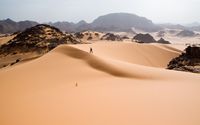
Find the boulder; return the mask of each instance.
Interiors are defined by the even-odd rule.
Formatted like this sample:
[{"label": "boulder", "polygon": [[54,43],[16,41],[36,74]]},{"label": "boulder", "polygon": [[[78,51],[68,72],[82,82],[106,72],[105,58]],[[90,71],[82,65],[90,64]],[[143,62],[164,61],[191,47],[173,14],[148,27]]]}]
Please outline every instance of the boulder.
[{"label": "boulder", "polygon": [[199,58],[200,60],[200,47],[194,46],[192,47],[190,46],[186,48],[186,56],[187,56],[191,58]]},{"label": "boulder", "polygon": [[142,33],[138,34],[133,38],[133,41],[136,40],[136,42],[141,43],[154,43],[157,41],[149,34],[140,34]]},{"label": "boulder", "polygon": [[187,50],[178,57],[173,59],[172,59],[168,65],[168,67],[166,68],[173,70],[184,71],[196,73],[200,73],[200,47],[195,46],[191,47],[193,46],[189,46],[184,50]]},{"label": "boulder", "polygon": [[129,39],[129,37],[127,36],[123,36],[122,39],[124,40],[125,39]]},{"label": "boulder", "polygon": [[160,38],[157,42],[157,43],[166,44],[170,44],[170,42],[165,40],[166,39]]},{"label": "boulder", "polygon": [[105,40],[116,41],[122,41],[122,38],[118,35],[116,35],[112,33],[108,33],[104,35],[103,35],[101,39],[101,40]]}]

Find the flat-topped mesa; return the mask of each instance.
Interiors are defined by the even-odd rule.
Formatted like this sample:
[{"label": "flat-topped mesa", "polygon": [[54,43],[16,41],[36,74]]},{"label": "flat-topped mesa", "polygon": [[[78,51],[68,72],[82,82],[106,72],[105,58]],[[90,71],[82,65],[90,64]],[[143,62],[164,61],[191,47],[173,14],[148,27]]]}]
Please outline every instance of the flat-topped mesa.
[{"label": "flat-topped mesa", "polygon": [[67,35],[62,32],[58,29],[54,27],[45,24],[41,24],[27,29],[23,32],[19,34],[14,38],[7,43],[1,46],[0,53],[6,55],[12,53],[23,53],[35,51],[40,50],[44,50],[48,52],[49,51],[57,46],[61,44],[76,44],[81,42],[80,40],[76,38],[69,34]]},{"label": "flat-topped mesa", "polygon": [[185,53],[181,53],[183,54],[178,57],[173,59],[172,59],[168,65],[168,69],[176,70],[180,71],[184,71],[196,73],[200,73],[200,47],[196,46],[190,46],[185,49]]}]

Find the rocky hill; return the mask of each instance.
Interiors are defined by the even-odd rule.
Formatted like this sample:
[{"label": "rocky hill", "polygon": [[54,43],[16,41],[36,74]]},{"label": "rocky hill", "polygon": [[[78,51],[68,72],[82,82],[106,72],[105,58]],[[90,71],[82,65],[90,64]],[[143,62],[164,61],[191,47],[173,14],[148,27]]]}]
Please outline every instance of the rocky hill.
[{"label": "rocky hill", "polygon": [[139,43],[156,43],[156,40],[149,34],[140,34],[142,33],[138,34],[135,36],[134,37],[132,40],[134,41],[134,40]]},{"label": "rocky hill", "polygon": [[19,34],[13,39],[8,42],[9,43],[3,44],[0,48],[0,55],[6,55],[14,53],[23,53],[37,51],[43,51],[47,52],[59,45],[62,44],[76,44],[81,42],[80,40],[76,38],[69,34],[67,35],[63,33],[58,29],[54,27],[48,25],[42,24],[32,27],[27,29],[23,32]]},{"label": "rocky hill", "polygon": [[184,71],[196,73],[200,73],[200,47],[194,46],[193,47],[189,46],[189,48],[188,46],[183,54],[178,57],[173,59],[174,60],[171,60],[168,66],[168,69],[180,71]]},{"label": "rocky hill", "polygon": [[132,41],[134,41],[140,43],[157,43],[166,44],[170,44],[170,42],[165,40],[166,39],[161,38],[157,41],[153,38],[154,37],[149,34],[140,34],[142,33],[138,34],[137,35],[133,37]]},{"label": "rocky hill", "polygon": [[165,40],[166,39],[160,38],[157,42],[157,43],[166,44],[170,44],[170,42]]}]

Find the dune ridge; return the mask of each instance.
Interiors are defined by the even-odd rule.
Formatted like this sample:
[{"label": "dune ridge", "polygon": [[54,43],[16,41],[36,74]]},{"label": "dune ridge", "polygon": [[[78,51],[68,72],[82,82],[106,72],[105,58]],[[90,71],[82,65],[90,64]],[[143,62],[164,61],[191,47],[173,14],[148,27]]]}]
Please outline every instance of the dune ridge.
[{"label": "dune ridge", "polygon": [[156,67],[160,67],[165,68],[170,60],[173,58],[178,56],[181,52],[177,50],[178,51],[175,51],[171,49],[164,49],[163,50],[162,45],[146,44],[140,44],[128,42],[123,43],[109,42],[110,43],[103,42],[96,43],[89,45],[80,45],[78,46],[74,45],[70,45],[72,46],[88,52],[90,46],[91,47],[92,47],[94,51],[95,55],[105,58],[113,59],[131,63],[133,64],[137,64],[147,66]]},{"label": "dune ridge", "polygon": [[104,60],[98,58],[93,55],[86,52],[73,47],[67,46],[61,46],[59,47],[58,48],[54,50],[54,52],[58,52],[62,54],[64,54],[70,57],[78,59],[83,61],[93,68],[109,74],[110,74],[114,76],[121,77],[127,77],[131,78],[132,77],[137,78],[140,76],[136,77],[136,75],[134,75],[128,72],[121,68],[119,68],[110,64],[105,61],[102,61]]}]

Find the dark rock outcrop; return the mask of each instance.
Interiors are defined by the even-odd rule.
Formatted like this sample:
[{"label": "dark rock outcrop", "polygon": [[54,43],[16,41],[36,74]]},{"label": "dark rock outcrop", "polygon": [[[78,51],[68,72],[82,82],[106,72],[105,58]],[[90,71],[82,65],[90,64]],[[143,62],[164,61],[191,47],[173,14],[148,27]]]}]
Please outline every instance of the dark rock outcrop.
[{"label": "dark rock outcrop", "polygon": [[0,48],[0,55],[4,55],[4,56],[9,54],[16,53],[36,52],[40,52],[43,51],[47,52],[51,50],[57,46],[61,44],[70,44],[68,43],[75,44],[82,42],[78,39],[69,34],[67,35],[63,33],[58,29],[54,27],[48,25],[42,24],[35,26],[27,29],[23,32],[19,34],[14,38],[5,44],[3,44]]},{"label": "dark rock outcrop", "polygon": [[87,39],[88,40],[92,40],[94,38],[90,35]]},{"label": "dark rock outcrop", "polygon": [[170,42],[165,40],[166,39],[160,38],[157,42],[157,43],[166,44],[170,44]]},{"label": "dark rock outcrop", "polygon": [[95,36],[98,37],[101,35],[99,33],[95,33]]},{"label": "dark rock outcrop", "polygon": [[81,39],[85,36],[84,35],[82,32],[78,32],[74,34],[74,36],[80,39]]},{"label": "dark rock outcrop", "polygon": [[186,48],[185,53],[181,53],[183,54],[178,57],[173,59],[172,60],[168,65],[168,69],[176,70],[180,71],[184,71],[196,73],[200,73],[200,47],[194,46],[192,47],[190,46]]},{"label": "dark rock outcrop", "polygon": [[127,36],[123,36],[121,37],[123,40],[127,39],[131,39]]},{"label": "dark rock outcrop", "polygon": [[101,40],[105,40],[116,41],[122,41],[122,38],[118,35],[116,35],[112,33],[108,33],[106,34],[103,36],[102,36]]},{"label": "dark rock outcrop", "polygon": [[138,34],[131,40],[136,40],[136,42],[141,43],[154,43],[157,41],[149,34],[140,34],[142,33]]},{"label": "dark rock outcrop", "polygon": [[188,57],[193,58],[199,58],[200,60],[200,47],[194,46],[192,47],[190,46],[186,48],[186,53]]}]

